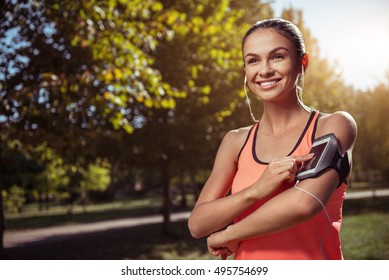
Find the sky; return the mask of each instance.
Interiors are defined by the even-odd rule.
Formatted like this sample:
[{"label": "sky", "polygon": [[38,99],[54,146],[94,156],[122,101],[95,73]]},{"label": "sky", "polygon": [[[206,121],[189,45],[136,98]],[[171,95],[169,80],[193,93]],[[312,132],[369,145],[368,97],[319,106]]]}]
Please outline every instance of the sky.
[{"label": "sky", "polygon": [[318,41],[320,52],[320,56],[326,58],[337,67],[347,85],[352,85],[355,89],[366,90],[375,86],[380,82],[387,82],[386,76],[389,71],[389,0],[274,0],[272,6],[275,12],[275,17],[280,17],[283,8],[291,7],[302,9],[305,24],[310,30],[312,34]]}]

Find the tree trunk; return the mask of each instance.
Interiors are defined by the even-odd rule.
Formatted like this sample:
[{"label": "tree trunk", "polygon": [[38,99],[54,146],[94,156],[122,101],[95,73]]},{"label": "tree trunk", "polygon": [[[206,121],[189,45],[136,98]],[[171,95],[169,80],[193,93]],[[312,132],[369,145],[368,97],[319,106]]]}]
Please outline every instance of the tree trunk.
[{"label": "tree trunk", "polygon": [[2,187],[0,182],[0,259],[3,259],[4,253],[4,238],[5,224],[5,220],[3,204]]},{"label": "tree trunk", "polygon": [[168,160],[163,158],[161,161],[162,182],[163,194],[163,219],[162,232],[165,236],[170,234],[170,218],[171,208],[170,187],[170,180],[169,167]]}]

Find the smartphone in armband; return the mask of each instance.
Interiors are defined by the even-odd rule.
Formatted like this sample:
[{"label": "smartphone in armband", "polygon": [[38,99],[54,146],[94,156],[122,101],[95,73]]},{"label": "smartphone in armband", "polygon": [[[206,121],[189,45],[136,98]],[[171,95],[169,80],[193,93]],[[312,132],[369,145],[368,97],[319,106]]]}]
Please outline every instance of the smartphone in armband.
[{"label": "smartphone in armband", "polygon": [[328,168],[333,168],[338,172],[340,179],[339,186],[348,179],[347,178],[350,171],[350,163],[348,158],[347,151],[343,156],[339,151],[339,147],[338,142],[336,136],[332,133],[320,137],[314,141],[310,153],[314,154],[313,158],[308,161],[304,162],[297,175],[295,180],[300,181],[309,178],[313,178],[319,176],[322,172]]}]

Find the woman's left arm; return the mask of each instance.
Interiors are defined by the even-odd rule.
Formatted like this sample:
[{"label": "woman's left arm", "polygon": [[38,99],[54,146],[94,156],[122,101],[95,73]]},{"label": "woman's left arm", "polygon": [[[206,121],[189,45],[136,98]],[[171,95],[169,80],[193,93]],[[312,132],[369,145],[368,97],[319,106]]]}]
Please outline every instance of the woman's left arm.
[{"label": "woman's left arm", "polygon": [[[240,222],[229,226],[225,230],[212,234],[207,240],[209,252],[214,255],[226,254],[228,255],[236,251],[241,240],[260,236],[281,231],[287,229],[311,218],[317,214],[322,210],[322,206],[318,200],[304,192],[295,188],[290,188],[270,200]],[[316,138],[329,133],[334,133],[338,140],[340,153],[349,152],[351,162],[351,152],[355,143],[357,134],[357,126],[352,116],[344,112],[338,112],[324,117],[317,129]],[[337,187],[339,182],[339,174],[333,169],[328,169],[318,177],[303,180],[298,185],[299,188],[314,195],[325,205]]]}]

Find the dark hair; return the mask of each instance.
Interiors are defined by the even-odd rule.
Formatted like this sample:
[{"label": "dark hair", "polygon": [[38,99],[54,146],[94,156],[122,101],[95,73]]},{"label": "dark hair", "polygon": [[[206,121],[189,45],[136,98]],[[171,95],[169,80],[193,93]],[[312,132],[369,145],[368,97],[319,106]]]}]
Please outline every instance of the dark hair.
[{"label": "dark hair", "polygon": [[259,29],[273,29],[277,31],[291,42],[295,48],[297,53],[297,57],[300,58],[306,53],[304,40],[301,32],[298,27],[289,21],[279,18],[270,18],[272,19],[267,19],[256,22],[246,33],[242,41],[242,53],[243,51],[243,47],[248,36],[254,32]]}]

